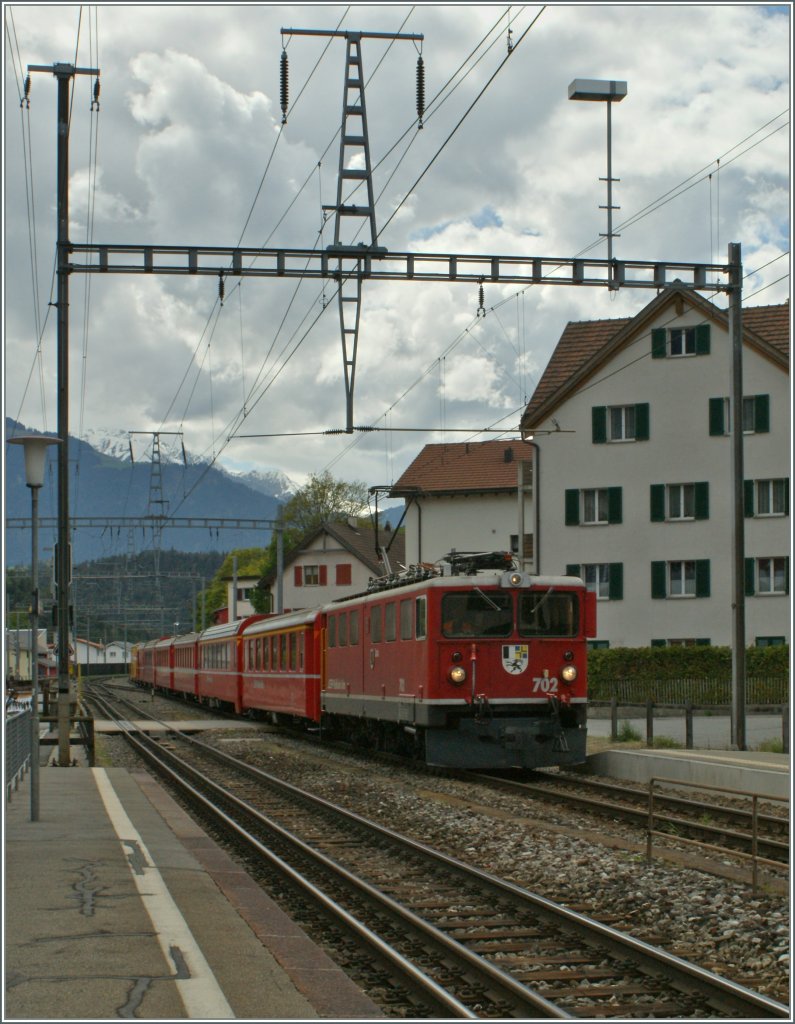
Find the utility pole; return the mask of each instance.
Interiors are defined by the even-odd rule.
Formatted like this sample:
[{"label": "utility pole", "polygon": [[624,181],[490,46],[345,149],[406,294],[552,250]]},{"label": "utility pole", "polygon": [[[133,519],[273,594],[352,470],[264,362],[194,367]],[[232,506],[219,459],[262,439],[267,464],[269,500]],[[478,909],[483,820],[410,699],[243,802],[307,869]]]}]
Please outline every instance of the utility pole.
[{"label": "utility pole", "polygon": [[69,215],[69,114],[70,84],[75,75],[87,75],[97,78],[94,94],[98,98],[99,70],[94,68],[79,68],[62,62],[51,65],[28,65],[28,71],[50,73],[57,79],[57,259],[56,264],[57,286],[57,412],[59,445],[58,454],[58,548],[55,567],[58,635],[58,765],[66,768],[71,764],[70,747],[71,711],[73,692],[70,676],[69,653],[70,548],[69,539],[69,490],[68,486],[69,442],[69,280],[70,268]]},{"label": "utility pole", "polygon": [[731,397],[732,416],[733,516],[732,520],[733,550],[732,694],[731,742],[734,749],[746,750],[746,714],[745,701],[746,667],[745,592],[744,567],[745,553],[744,530],[744,484],[742,356],[742,268],[741,247],[739,243],[730,243],[728,249],[730,272],[729,307],[729,330],[732,350]]}]

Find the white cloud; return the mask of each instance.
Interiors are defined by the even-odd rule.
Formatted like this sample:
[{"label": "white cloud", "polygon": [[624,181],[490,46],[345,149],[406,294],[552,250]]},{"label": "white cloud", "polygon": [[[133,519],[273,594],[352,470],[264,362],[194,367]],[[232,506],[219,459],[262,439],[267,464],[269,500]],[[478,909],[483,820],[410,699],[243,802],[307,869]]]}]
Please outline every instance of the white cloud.
[{"label": "white cloud", "polygon": [[[345,28],[425,33],[426,113],[422,132],[414,130],[417,47],[365,38],[362,48],[380,244],[396,251],[548,256],[605,255],[605,106],[567,101],[567,84],[577,76],[627,79],[629,95],[612,110],[616,256],[723,262],[728,241],[741,241],[748,282],[754,303],[779,302],[788,295],[789,243],[789,133],[782,125],[789,102],[789,8],[726,4],[549,6],[522,39],[539,8],[510,8],[515,51],[467,114],[506,53],[507,6],[403,6],[98,5],[102,92],[99,118],[90,118],[90,79],[76,80],[71,136],[71,239],[83,242],[90,211],[96,242],[139,244],[308,248],[331,244],[334,224],[320,213],[336,196],[345,45],[343,39],[285,38],[290,65],[288,122],[282,128],[279,101],[280,28]],[[394,479],[440,427],[475,427],[499,421],[530,395],[567,321],[631,315],[649,301],[652,293],[552,286],[524,288],[484,282],[485,317],[478,317],[477,283],[364,282],[353,422],[393,428],[391,433],[275,438],[227,436],[328,430],[345,422],[342,352],[334,281],[225,277],[222,309],[216,276],[99,275],[71,277],[72,423],[107,430],[183,429],[189,451],[218,451],[236,465],[279,468],[298,481],[329,466],[336,476],[376,483]],[[37,218],[38,318],[34,318],[22,142],[14,61],[7,61],[5,123],[5,409],[33,428],[55,423],[54,317],[50,314],[42,341],[42,388],[26,386],[34,362],[36,324],[47,314],[55,237],[55,80],[34,75],[30,120]],[[22,64],[95,60],[86,48],[74,50],[79,7],[18,4],[12,10]],[[461,63],[501,18],[477,67]],[[457,89],[438,103],[435,95],[456,72]],[[96,177],[88,172],[95,124],[98,161]],[[436,429],[430,436],[408,430],[418,425]]]}]

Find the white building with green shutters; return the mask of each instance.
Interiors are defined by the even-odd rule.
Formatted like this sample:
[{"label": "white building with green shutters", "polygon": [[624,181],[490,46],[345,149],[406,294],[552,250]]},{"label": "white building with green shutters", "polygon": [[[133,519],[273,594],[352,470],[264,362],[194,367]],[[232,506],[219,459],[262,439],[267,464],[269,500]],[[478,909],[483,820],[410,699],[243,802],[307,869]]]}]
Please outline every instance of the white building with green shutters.
[{"label": "white building with green shutters", "polygon": [[[673,284],[632,318],[569,323],[522,418],[523,438],[532,440],[536,534],[533,570],[547,574],[566,572],[580,574],[598,595],[598,643],[604,646],[635,646],[701,643],[731,645],[733,464],[730,407],[732,355],[727,313],[698,295]],[[790,304],[743,309],[743,376],[746,628],[748,645],[790,643],[790,537],[791,402],[789,372]]]}]

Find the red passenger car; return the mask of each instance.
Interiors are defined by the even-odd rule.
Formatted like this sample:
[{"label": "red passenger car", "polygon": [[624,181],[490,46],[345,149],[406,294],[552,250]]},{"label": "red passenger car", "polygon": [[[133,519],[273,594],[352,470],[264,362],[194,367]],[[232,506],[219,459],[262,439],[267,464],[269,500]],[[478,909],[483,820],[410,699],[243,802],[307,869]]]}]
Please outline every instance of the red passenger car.
[{"label": "red passenger car", "polygon": [[243,705],[246,710],[269,713],[274,721],[290,718],[317,724],[320,718],[321,650],[324,617],[320,610],[315,610],[268,617],[248,626],[243,633]]}]

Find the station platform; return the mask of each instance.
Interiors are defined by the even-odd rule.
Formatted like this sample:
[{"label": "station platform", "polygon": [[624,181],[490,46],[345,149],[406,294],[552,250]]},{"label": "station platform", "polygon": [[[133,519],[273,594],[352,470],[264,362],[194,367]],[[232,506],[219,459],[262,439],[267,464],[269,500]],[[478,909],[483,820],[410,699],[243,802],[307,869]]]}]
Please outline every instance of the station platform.
[{"label": "station platform", "polygon": [[753,751],[724,750],[640,749],[621,749],[611,748],[587,755],[587,770],[593,774],[645,784],[653,778],[714,787],[781,799],[789,799],[791,792],[790,759],[788,755]]},{"label": "station platform", "polygon": [[152,777],[118,768],[46,767],[40,768],[40,821],[30,822],[30,778],[28,774],[5,807],[5,985],[2,1020],[181,1019],[382,1019],[381,1011],[172,799]]}]

